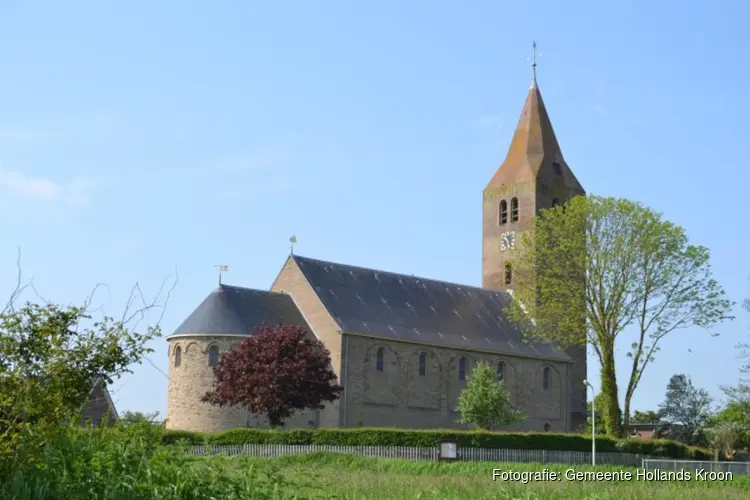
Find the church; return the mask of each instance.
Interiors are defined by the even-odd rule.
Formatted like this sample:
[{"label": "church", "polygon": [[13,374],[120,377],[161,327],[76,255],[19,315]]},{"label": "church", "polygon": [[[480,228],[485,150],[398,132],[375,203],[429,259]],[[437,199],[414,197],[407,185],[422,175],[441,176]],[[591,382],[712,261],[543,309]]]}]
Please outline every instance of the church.
[{"label": "church", "polygon": [[482,193],[482,288],[293,255],[289,256],[268,291],[224,285],[213,291],[167,339],[169,360],[167,427],[174,429],[208,432],[238,427],[264,426],[262,419],[241,408],[212,406],[199,400],[213,385],[213,368],[222,356],[247,338],[255,327],[265,323],[302,325],[330,351],[333,369],[344,389],[340,399],[321,410],[298,412],[284,424],[288,428],[380,426],[406,428],[467,428],[459,423],[458,398],[474,365],[481,361],[489,363],[509,391],[512,402],[527,418],[506,428],[510,430],[569,432],[580,429],[586,423],[586,348],[572,347],[562,350],[551,344],[525,343],[504,312],[512,293],[514,242],[529,228],[536,213],[585,192],[564,159],[534,76],[506,157]]}]

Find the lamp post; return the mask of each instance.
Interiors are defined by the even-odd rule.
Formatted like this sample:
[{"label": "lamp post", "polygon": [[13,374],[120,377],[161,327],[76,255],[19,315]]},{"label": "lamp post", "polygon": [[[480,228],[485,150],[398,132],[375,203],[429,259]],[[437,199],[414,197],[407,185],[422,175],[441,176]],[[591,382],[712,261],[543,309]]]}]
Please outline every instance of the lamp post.
[{"label": "lamp post", "polygon": [[595,402],[596,394],[593,386],[588,380],[584,379],[583,383],[591,389],[592,395],[592,415],[591,419],[592,425],[592,465],[596,465],[596,428],[595,419],[596,415],[595,406]]}]

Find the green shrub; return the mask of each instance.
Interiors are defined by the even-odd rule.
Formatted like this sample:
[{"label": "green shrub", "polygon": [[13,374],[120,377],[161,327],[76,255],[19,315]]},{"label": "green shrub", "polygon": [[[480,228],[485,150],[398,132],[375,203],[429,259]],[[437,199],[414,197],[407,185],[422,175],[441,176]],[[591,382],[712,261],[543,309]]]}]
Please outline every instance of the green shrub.
[{"label": "green shrub", "polygon": [[175,444],[182,441],[193,444],[202,444],[206,439],[205,435],[200,433],[182,430],[165,430],[162,436],[162,444]]},{"label": "green shrub", "polygon": [[303,498],[293,493],[294,484],[283,479],[277,469],[259,472],[255,469],[229,470],[214,463],[201,464],[183,454],[177,447],[163,445],[162,427],[143,423],[125,427],[119,425],[112,429],[98,428],[60,427],[48,430],[44,436],[45,445],[39,448],[36,460],[28,460],[0,478],[0,498],[11,500],[40,499],[58,500],[69,499],[163,500],[244,499],[282,499]]},{"label": "green shrub", "polygon": [[[250,444],[275,444],[304,445],[309,444],[343,446],[398,446],[431,447],[443,440],[452,440],[462,447],[575,451],[591,451],[591,439],[587,435],[567,433],[535,433],[449,430],[416,430],[389,428],[377,428],[270,430],[246,428],[237,428],[214,433],[193,433],[175,430],[166,430],[163,438],[165,443],[173,443],[181,440],[193,444],[233,445]],[[597,436],[597,450],[601,452],[619,452],[681,459],[710,460],[712,455],[709,451],[684,445],[675,441],[660,439],[627,439],[619,440],[606,436]]]},{"label": "green shrub", "polygon": [[618,448],[623,452],[653,456],[659,456],[677,459],[696,460],[713,460],[713,454],[708,450],[696,447],[687,446],[679,442],[666,439],[628,439],[619,441]]}]

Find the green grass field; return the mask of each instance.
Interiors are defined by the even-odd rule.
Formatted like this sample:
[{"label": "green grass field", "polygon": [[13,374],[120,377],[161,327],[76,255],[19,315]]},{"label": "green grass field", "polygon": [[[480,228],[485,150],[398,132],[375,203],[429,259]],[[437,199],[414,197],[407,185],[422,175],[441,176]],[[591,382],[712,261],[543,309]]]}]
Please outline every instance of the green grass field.
[{"label": "green grass field", "polygon": [[[638,472],[631,468],[480,462],[445,463],[371,458],[329,453],[294,455],[270,459],[236,456],[193,457],[185,455],[180,446],[163,446],[161,427],[148,424],[109,428],[82,428],[73,423],[65,427],[52,427],[45,432],[22,434],[18,442],[22,444],[0,464],[0,500],[311,500],[315,499],[366,500],[431,499],[437,500],[506,499],[666,499],[691,500],[716,499],[729,500],[750,498],[750,476],[735,476],[732,481],[661,481],[569,480],[562,477],[569,468],[577,473]],[[534,480],[530,482],[493,480],[493,469],[541,474],[545,469],[560,474],[561,480]]]},{"label": "green grass field", "polygon": [[[661,499],[698,500],[719,499],[726,500],[750,498],[750,477],[735,475],[733,481],[706,481],[693,479],[689,481],[639,481],[635,479],[636,469],[604,466],[573,466],[546,464],[503,464],[487,462],[443,463],[382,459],[335,454],[306,454],[267,459],[246,457],[221,457],[197,458],[191,461],[195,467],[216,467],[240,473],[250,468],[261,473],[275,475],[291,483],[283,489],[288,493],[296,493],[305,498],[332,498],[358,500],[438,499],[442,500],[459,499],[583,499],[594,500]],[[492,481],[492,471],[497,468],[516,471],[540,472],[545,469],[562,474],[569,469],[579,472],[604,471],[630,471],[635,478],[630,481],[576,481],[562,480],[522,482]],[[279,499],[287,496],[280,492]]]}]

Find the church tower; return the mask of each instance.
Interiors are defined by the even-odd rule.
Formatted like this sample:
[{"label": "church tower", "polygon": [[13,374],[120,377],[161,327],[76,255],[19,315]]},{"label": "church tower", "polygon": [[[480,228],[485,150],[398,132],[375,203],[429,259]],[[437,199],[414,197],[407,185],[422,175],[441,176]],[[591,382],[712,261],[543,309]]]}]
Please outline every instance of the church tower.
[{"label": "church tower", "polygon": [[[486,187],[483,194],[483,238],[482,287],[490,289],[513,290],[513,256],[516,244],[524,232],[532,227],[534,217],[542,209],[554,206],[585,192],[566,162],[559,146],[536,79],[536,60],[533,64],[533,78],[521,114],[505,159]],[[572,430],[577,429],[586,422],[586,399],[587,391],[582,381],[586,378],[586,348],[572,347],[565,351],[574,361],[572,366],[570,403]]]}]

